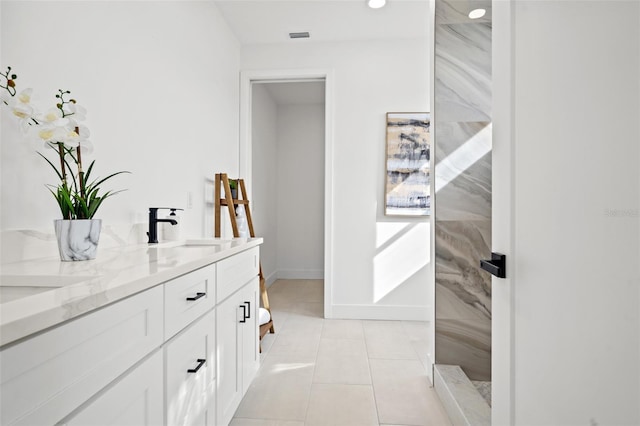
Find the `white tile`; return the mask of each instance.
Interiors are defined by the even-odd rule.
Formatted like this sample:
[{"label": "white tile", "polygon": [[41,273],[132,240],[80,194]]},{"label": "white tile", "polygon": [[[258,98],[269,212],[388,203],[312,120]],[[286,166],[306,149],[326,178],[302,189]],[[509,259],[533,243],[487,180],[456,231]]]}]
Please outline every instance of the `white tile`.
[{"label": "white tile", "polygon": [[314,375],[313,382],[318,383],[357,384],[371,384],[371,380],[368,361],[365,344],[363,340],[342,339],[321,339]]},{"label": "white tile", "polygon": [[412,344],[410,339],[407,335],[401,321],[363,321],[363,325],[368,353],[370,359],[418,359],[418,356]]},{"label": "white tile", "polygon": [[276,337],[269,350],[269,355],[296,355],[306,359],[314,359],[316,358],[320,341],[319,335],[295,334],[281,334]]},{"label": "white tile", "polygon": [[323,338],[360,339],[364,339],[364,332],[362,322],[361,320],[325,320],[322,335]]},{"label": "white tile", "polygon": [[352,356],[330,357],[325,357],[319,356],[317,360],[313,379],[313,383],[354,384],[362,384],[371,385],[371,378],[369,368],[369,363],[367,357]]},{"label": "white tile", "polygon": [[271,301],[284,302],[304,301],[305,302],[323,302],[324,296],[324,285],[322,280],[278,280],[273,285],[268,288],[268,293]]},{"label": "white tile", "polygon": [[276,339],[277,335],[268,333],[261,339],[260,343],[261,351],[261,358],[264,359],[268,353]]},{"label": "white tile", "polygon": [[405,332],[409,339],[413,341],[420,340],[424,340],[428,339],[429,333],[429,327],[430,323],[425,321],[401,321],[401,324]]},{"label": "white tile", "polygon": [[268,289],[277,334],[265,336],[262,366],[236,414],[231,426],[259,426],[346,425],[350,426],[369,425],[404,426],[451,424],[434,390],[429,384],[423,363],[432,347],[428,340],[429,323],[414,321],[327,320],[323,318],[323,281],[311,280],[279,280]]},{"label": "white tile", "polygon": [[371,372],[378,412],[381,423],[394,424],[421,425],[451,425],[448,417],[434,390],[430,385],[424,368],[421,362],[417,360],[392,360],[370,359]]},{"label": "white tile", "polygon": [[345,426],[355,426],[378,425],[376,406],[372,387],[367,385],[314,384],[311,391],[308,410],[305,423],[308,426],[322,425]]},{"label": "white tile", "polygon": [[324,310],[323,303],[317,302],[309,302],[298,301],[294,302],[290,311],[297,314],[304,316],[316,318],[323,318]]},{"label": "white tile", "polygon": [[291,356],[276,356],[270,353],[266,358],[257,375],[242,401],[234,416],[241,418],[292,420],[303,421],[306,414],[315,363],[311,361],[301,361]]},{"label": "white tile", "polygon": [[264,419],[233,418],[229,426],[305,426],[304,422],[298,421],[276,420]]},{"label": "white tile", "polygon": [[346,339],[334,339],[322,338],[320,341],[320,345],[318,353],[318,356],[330,356],[334,357],[345,356],[357,356],[365,358],[367,357],[367,349],[364,340]]},{"label": "white tile", "polygon": [[275,308],[271,304],[271,313],[274,324],[274,329],[275,327],[276,331],[285,324],[288,319],[290,315],[290,313],[288,312],[282,311]]}]

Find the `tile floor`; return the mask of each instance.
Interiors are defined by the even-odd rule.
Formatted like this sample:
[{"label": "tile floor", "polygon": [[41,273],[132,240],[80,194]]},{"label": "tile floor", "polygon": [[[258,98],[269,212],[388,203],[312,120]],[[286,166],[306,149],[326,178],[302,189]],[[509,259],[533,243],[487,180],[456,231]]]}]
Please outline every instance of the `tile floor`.
[{"label": "tile floor", "polygon": [[452,425],[434,390],[429,384],[422,360],[428,348],[426,323],[406,321],[323,320],[323,282],[319,280],[278,280],[269,289],[269,296],[277,334],[265,336],[262,342],[262,366],[235,414],[230,426],[284,426],[339,425],[349,426],[372,425]]}]

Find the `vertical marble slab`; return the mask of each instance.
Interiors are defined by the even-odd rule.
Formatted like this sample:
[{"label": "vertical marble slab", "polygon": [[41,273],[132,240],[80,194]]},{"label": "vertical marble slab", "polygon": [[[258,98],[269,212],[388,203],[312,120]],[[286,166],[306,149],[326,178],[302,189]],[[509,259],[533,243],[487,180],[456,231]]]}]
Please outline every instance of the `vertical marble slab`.
[{"label": "vertical marble slab", "polygon": [[435,103],[437,119],[446,122],[457,122],[490,121],[491,113],[491,24],[486,22],[454,24],[438,24],[436,16],[435,43]]},{"label": "vertical marble slab", "polygon": [[436,0],[435,35],[435,90],[434,133],[435,239],[436,323],[435,363],[459,365],[472,380],[491,380],[491,276],[479,268],[480,259],[490,258],[491,244],[491,24],[490,14],[479,21],[471,20],[466,15],[472,8],[483,7],[479,0]]},{"label": "vertical marble slab", "polygon": [[439,122],[436,130],[437,136],[442,143],[438,145],[434,155],[435,160],[437,177],[435,184],[438,200],[438,210],[436,220],[491,220],[491,122],[446,122]]}]

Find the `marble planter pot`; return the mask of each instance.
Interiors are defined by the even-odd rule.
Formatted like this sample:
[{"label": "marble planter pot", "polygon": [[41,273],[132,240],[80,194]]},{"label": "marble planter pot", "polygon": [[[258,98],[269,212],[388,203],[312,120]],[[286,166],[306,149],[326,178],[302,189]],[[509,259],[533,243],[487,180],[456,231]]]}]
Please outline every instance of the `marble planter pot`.
[{"label": "marble planter pot", "polygon": [[54,220],[54,224],[58,245],[60,257],[62,261],[75,261],[95,259],[97,252],[98,244],[101,228],[101,219],[71,220],[66,220],[61,219]]}]

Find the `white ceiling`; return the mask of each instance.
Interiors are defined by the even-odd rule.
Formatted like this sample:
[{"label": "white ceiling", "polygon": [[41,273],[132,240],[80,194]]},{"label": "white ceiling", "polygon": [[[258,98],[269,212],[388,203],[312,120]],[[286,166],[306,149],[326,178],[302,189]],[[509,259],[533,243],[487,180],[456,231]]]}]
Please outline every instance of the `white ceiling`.
[{"label": "white ceiling", "polygon": [[[428,37],[428,0],[387,0],[387,5],[380,9],[370,9],[363,0],[214,0],[217,6],[230,27],[242,44],[328,42],[362,40],[400,39]],[[288,34],[292,32],[306,32],[310,33],[310,39],[289,39]]]},{"label": "white ceiling", "polygon": [[[303,43],[423,38],[428,36],[428,0],[387,0],[387,6],[375,10],[367,7],[365,0],[214,0],[224,18],[236,36],[243,45],[272,43]],[[324,82],[288,82],[286,83],[264,83],[265,87],[275,103],[279,105],[324,103]],[[310,32],[310,39],[289,39],[289,32]]]}]

